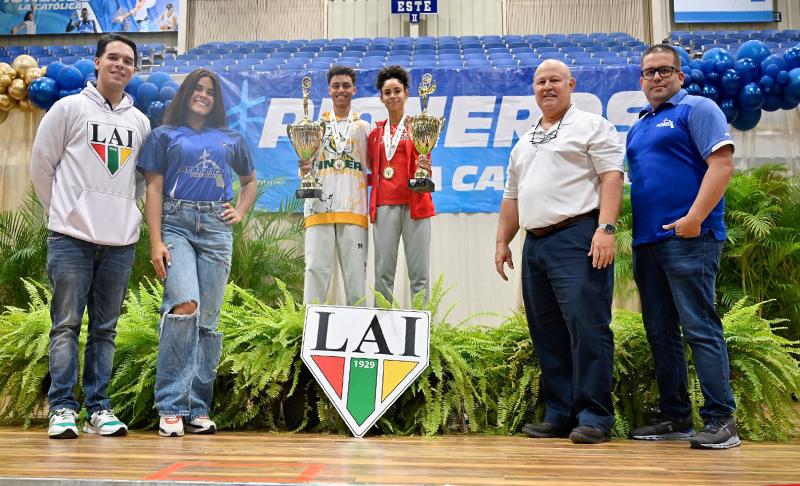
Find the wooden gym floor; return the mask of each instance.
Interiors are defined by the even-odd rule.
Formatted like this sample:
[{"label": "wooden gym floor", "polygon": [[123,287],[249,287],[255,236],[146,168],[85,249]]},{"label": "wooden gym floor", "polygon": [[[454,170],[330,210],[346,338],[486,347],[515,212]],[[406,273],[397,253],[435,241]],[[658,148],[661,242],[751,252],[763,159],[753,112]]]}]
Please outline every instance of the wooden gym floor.
[{"label": "wooden gym floor", "polygon": [[23,430],[4,426],[0,431],[0,484],[28,484],[16,478],[61,478],[60,484],[103,484],[76,480],[178,481],[231,483],[314,484],[345,484],[532,485],[536,484],[581,485],[770,485],[800,484],[800,442],[782,443],[745,443],[739,448],[721,451],[690,450],[687,443],[653,443],[624,440],[593,446],[575,445],[564,439],[537,440],[520,437],[454,436],[429,438],[411,437],[370,437],[363,439],[312,434],[222,433],[211,436],[186,436],[182,438],[159,438],[155,432],[133,432],[122,438],[104,438],[82,434],[77,440],[49,440],[44,429]]}]

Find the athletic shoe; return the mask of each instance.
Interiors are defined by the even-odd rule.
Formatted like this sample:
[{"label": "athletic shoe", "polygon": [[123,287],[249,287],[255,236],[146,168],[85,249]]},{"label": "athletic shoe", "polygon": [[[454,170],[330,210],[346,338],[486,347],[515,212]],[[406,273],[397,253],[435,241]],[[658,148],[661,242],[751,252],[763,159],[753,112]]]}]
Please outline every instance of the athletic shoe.
[{"label": "athletic shoe", "polygon": [[684,440],[691,439],[695,434],[691,417],[679,418],[670,418],[662,416],[656,416],[653,420],[651,424],[635,428],[631,432],[631,438],[638,440],[651,440],[655,441],[664,440]]},{"label": "athletic shoe", "polygon": [[184,435],[184,428],[183,421],[181,416],[161,416],[159,424],[159,435],[163,437],[180,437]]},{"label": "athletic shoe", "polygon": [[111,410],[101,410],[93,413],[84,427],[84,433],[95,434],[102,436],[123,436],[127,434],[127,426],[115,416]]},{"label": "athletic shoe", "polygon": [[543,422],[536,424],[524,424],[521,430],[529,437],[534,438],[567,438],[570,433],[570,428],[560,428],[547,422]]},{"label": "athletic shoe", "polygon": [[186,432],[197,434],[214,434],[216,430],[216,424],[207,416],[200,416],[202,417],[197,417],[191,421],[185,424],[185,428]]},{"label": "athletic shoe", "polygon": [[570,440],[574,443],[579,444],[596,444],[608,441],[610,440],[610,434],[606,431],[598,427],[581,425],[573,429],[569,436]]},{"label": "athletic shoe", "polygon": [[73,439],[78,437],[78,430],[76,422],[77,418],[77,412],[73,410],[65,408],[61,408],[51,413],[49,420],[48,437],[55,439]]},{"label": "athletic shoe", "polygon": [[702,430],[695,435],[690,441],[691,448],[706,449],[725,449],[739,446],[741,442],[738,436],[735,421],[732,417],[720,417],[707,420]]}]

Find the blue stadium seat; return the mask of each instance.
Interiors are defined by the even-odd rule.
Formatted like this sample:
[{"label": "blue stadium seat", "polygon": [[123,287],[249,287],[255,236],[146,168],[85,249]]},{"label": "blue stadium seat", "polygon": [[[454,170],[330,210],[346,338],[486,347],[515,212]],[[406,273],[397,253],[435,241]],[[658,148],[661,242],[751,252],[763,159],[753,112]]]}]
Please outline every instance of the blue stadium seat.
[{"label": "blue stadium seat", "polygon": [[518,67],[518,63],[516,59],[492,59],[491,63],[493,67],[504,68],[514,67]]}]

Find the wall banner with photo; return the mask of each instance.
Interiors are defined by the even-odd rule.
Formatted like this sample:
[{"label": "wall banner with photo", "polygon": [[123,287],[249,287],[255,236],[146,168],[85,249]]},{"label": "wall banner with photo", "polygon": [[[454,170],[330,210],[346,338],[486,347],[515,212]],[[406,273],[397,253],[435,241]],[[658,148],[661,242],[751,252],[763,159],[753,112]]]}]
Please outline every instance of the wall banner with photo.
[{"label": "wall banner with photo", "polygon": [[0,0],[0,36],[19,35],[64,34],[77,34],[111,32],[123,32],[128,33],[145,32],[178,31],[179,0],[93,0],[79,1],[57,0]]}]

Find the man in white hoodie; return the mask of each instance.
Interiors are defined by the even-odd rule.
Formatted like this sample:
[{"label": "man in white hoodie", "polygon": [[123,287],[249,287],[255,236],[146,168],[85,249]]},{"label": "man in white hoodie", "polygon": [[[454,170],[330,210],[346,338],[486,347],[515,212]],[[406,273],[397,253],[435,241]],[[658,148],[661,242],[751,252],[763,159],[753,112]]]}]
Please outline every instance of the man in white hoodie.
[{"label": "man in white hoodie", "polygon": [[48,397],[50,412],[49,437],[54,438],[77,438],[76,418],[80,407],[73,394],[79,368],[78,339],[84,310],[88,307],[88,333],[84,358],[83,383],[88,420],[83,432],[104,435],[125,435],[128,427],[112,413],[107,388],[113,365],[115,329],[125,295],[132,266],[141,218],[136,199],[144,193],[144,182],[136,170],[136,157],[151,128],[148,119],[133,106],[133,99],[123,90],[134,74],[137,58],[136,43],[119,34],[107,34],[98,41],[95,61],[96,85],[89,82],[81,93],[61,99],[47,113],[39,126],[33,147],[30,169],[32,182],[48,216],[48,274],[52,289],[49,368],[51,381]]}]

